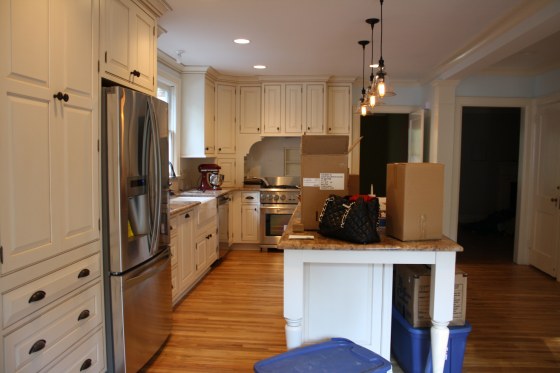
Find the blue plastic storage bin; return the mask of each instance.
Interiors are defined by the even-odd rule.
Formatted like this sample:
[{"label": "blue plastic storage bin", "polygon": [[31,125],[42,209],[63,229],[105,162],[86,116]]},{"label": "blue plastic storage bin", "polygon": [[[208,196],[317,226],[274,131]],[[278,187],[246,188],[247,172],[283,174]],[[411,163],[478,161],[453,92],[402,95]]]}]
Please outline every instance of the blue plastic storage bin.
[{"label": "blue plastic storage bin", "polygon": [[358,345],[347,339],[339,338],[334,338],[329,341],[313,345],[297,348],[275,356],[256,362],[253,369],[257,373],[291,373],[302,372],[315,373],[324,372],[335,373],[339,372],[344,373],[356,373],[360,372],[377,373],[383,373],[388,372],[391,368],[391,364],[382,357],[373,352]]},{"label": "blue plastic storage bin", "polygon": [[[423,373],[432,371],[431,352],[431,345],[430,328],[415,328],[393,307],[392,315],[391,351],[393,356],[397,361],[405,373]],[[444,369],[444,373],[460,373],[462,370],[465,349],[468,335],[472,329],[468,322],[463,326],[453,326],[449,327],[450,332],[448,344],[447,356]]]}]

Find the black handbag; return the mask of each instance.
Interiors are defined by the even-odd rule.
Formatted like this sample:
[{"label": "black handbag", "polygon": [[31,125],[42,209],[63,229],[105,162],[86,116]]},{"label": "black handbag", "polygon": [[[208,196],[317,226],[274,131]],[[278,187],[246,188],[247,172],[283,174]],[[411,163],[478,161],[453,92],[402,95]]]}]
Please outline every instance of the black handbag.
[{"label": "black handbag", "polygon": [[380,238],[377,229],[379,210],[379,200],[375,197],[369,197],[367,202],[361,195],[356,198],[344,197],[334,195],[330,195],[325,201],[322,211],[319,218],[319,233],[325,236],[361,244],[379,242]]}]

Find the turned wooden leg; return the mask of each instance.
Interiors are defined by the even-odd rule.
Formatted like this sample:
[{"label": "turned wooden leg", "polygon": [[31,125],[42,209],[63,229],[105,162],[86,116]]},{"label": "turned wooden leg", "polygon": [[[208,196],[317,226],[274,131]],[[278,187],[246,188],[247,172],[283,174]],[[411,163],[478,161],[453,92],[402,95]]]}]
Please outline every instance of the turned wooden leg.
[{"label": "turned wooden leg", "polygon": [[445,364],[446,358],[448,341],[449,335],[448,322],[442,322],[432,321],[431,334],[432,363],[432,370],[434,373],[439,372],[443,372]]}]

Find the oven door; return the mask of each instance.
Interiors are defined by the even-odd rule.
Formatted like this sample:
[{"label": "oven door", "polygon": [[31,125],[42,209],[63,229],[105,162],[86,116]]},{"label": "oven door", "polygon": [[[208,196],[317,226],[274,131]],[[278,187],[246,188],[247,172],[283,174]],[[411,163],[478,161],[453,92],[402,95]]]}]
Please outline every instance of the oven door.
[{"label": "oven door", "polygon": [[260,211],[260,228],[261,246],[266,247],[276,247],[284,231],[285,226],[287,226],[297,205],[283,204],[261,204]]}]

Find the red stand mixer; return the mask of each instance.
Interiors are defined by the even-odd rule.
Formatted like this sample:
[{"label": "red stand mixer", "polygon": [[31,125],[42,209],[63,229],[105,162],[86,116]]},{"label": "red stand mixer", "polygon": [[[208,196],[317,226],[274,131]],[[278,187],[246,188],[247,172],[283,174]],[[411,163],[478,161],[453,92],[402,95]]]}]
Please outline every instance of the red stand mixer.
[{"label": "red stand mixer", "polygon": [[224,175],[220,174],[219,171],[221,168],[218,164],[199,164],[198,169],[201,174],[201,180],[200,185],[198,189],[203,191],[210,190],[221,190],[221,186],[224,179]]}]

